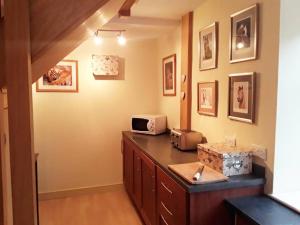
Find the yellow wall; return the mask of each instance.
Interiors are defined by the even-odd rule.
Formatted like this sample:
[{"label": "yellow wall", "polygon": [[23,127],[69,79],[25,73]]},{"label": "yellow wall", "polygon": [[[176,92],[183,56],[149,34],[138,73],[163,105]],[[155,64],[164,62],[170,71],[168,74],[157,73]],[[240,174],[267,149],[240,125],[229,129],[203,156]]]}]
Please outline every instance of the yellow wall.
[{"label": "yellow wall", "polygon": [[[70,54],[66,59],[79,60],[79,93],[35,93],[35,84],[33,86],[34,127],[35,131],[35,149],[40,153],[39,160],[39,174],[40,192],[51,192],[69,189],[116,184],[122,183],[121,138],[121,131],[130,129],[130,118],[131,114],[148,113],[157,113],[157,57],[156,40],[129,41],[126,47],[120,47],[114,39],[107,39],[102,46],[96,47],[92,40],[88,40]],[[121,56],[125,61],[125,72],[123,80],[95,80],[92,74],[90,58],[92,54],[109,54]]]},{"label": "yellow wall", "polygon": [[[142,113],[162,113],[168,115],[168,128],[178,128],[180,111],[179,99],[180,87],[181,28],[179,27],[167,35],[156,40],[132,41],[124,48],[119,47],[113,39],[101,47],[95,47],[91,40],[84,43],[66,58],[79,60],[79,94],[59,93],[33,93],[35,137],[35,149],[40,152],[39,166],[40,192],[47,192],[84,187],[115,184],[122,182],[121,169],[122,164],[120,150],[121,131],[130,128],[129,119],[131,114]],[[193,53],[192,108],[192,128],[205,134],[209,142],[218,142],[223,141],[225,136],[236,135],[238,144],[258,144],[267,147],[268,151],[267,169],[268,183],[267,192],[271,191],[274,152],[278,59],[279,25],[279,0],[260,0],[258,60],[233,64],[229,64],[229,49],[230,15],[257,2],[253,0],[233,0],[229,2],[222,0],[209,0],[202,3],[194,13]],[[228,120],[227,115],[228,77],[229,73],[252,72],[258,73],[257,82],[256,121],[254,125]],[[198,68],[198,30],[216,21],[219,22],[219,61],[217,69],[201,72]],[[95,80],[91,73],[90,62],[91,54],[112,54],[122,56],[125,60],[125,80]],[[219,80],[219,110],[217,118],[198,115],[197,110],[197,82]],[[163,97],[162,86],[162,58],[177,53],[177,97]]]},{"label": "yellow wall", "polygon": [[[169,128],[177,128],[181,125],[179,120],[180,116],[180,85],[181,63],[180,61],[181,57],[181,27],[179,27],[170,33],[158,39],[157,43],[158,51],[158,70],[157,74],[159,75],[158,80],[159,84],[159,101],[158,101],[160,113],[167,115],[167,122]],[[167,56],[171,55],[176,54],[177,65],[176,68],[177,73],[176,80],[176,90],[177,94],[174,96],[163,97],[163,86],[162,63],[162,59]]]},{"label": "yellow wall", "polygon": [[[238,144],[257,144],[265,146],[268,150],[267,169],[268,183],[267,188],[267,192],[271,191],[272,176],[274,156],[276,107],[278,68],[279,20],[279,0],[270,1],[266,0],[254,1],[256,0],[233,0],[229,2],[222,0],[209,0],[202,3],[194,12],[193,54],[192,105],[192,129],[203,132],[209,142],[218,142],[223,141],[225,136],[229,136],[236,135]],[[259,37],[258,60],[231,64],[229,62],[230,15],[238,11],[248,7],[256,3],[260,3],[259,26]],[[257,76],[256,123],[252,125],[236,121],[232,121],[227,118],[228,90],[228,75],[232,73],[239,73],[241,72],[257,72]],[[198,40],[199,30],[215,21],[219,22],[219,61],[217,69],[200,72],[199,67]],[[219,80],[219,109],[217,118],[200,115],[197,112],[197,82],[204,81],[214,81]],[[176,98],[162,97],[162,88],[160,85],[160,103],[162,111],[166,113],[172,122],[170,128],[174,125],[178,127],[179,123],[179,104],[178,93]],[[170,46],[167,52],[160,51],[160,58],[178,51],[177,40],[179,33],[174,33],[168,38],[164,37],[159,40],[160,46]],[[179,80],[180,72],[177,72],[177,79]],[[158,78],[161,80],[161,71]]]},{"label": "yellow wall", "polygon": [[9,140],[9,133],[8,118],[7,97],[7,93],[1,91],[0,96],[0,132],[1,138],[0,142],[1,146],[0,145],[1,155],[1,163],[2,177],[2,182],[0,182],[1,185],[2,183],[2,188],[3,206],[3,214],[4,224],[7,225],[12,225],[13,223],[12,206],[12,201],[11,178],[10,163]]}]

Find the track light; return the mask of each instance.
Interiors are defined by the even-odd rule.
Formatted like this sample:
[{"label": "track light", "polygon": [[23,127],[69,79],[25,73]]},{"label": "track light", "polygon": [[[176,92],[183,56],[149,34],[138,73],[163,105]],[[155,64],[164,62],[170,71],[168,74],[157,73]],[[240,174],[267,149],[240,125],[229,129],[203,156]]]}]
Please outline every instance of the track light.
[{"label": "track light", "polygon": [[127,41],[125,37],[124,37],[122,33],[120,33],[117,38],[118,40],[119,45],[124,46],[125,45]]},{"label": "track light", "polygon": [[96,45],[99,45],[103,43],[103,36],[100,35],[101,32],[116,32],[118,33],[117,38],[117,42],[118,40],[119,45],[123,46],[126,45],[127,41],[124,35],[123,36],[123,32],[125,32],[125,30],[111,30],[103,29],[99,29],[95,32],[94,37],[94,41]]},{"label": "track light", "polygon": [[103,43],[103,39],[99,34],[98,36],[98,32],[96,32],[94,36],[94,41],[96,45],[99,45]]}]

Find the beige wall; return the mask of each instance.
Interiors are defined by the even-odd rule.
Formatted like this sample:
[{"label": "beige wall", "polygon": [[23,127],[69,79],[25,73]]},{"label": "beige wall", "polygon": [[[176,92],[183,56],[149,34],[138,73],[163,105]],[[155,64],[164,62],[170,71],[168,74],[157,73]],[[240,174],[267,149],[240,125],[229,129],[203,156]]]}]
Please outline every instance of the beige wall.
[{"label": "beige wall", "polygon": [[[270,1],[266,0],[254,1],[256,0],[233,0],[229,2],[222,0],[211,0],[203,2],[199,8],[194,11],[193,55],[192,104],[192,129],[203,132],[207,138],[209,142],[218,142],[223,141],[225,136],[229,136],[236,135],[238,144],[257,144],[265,146],[268,150],[267,171],[268,180],[267,191],[271,191],[272,176],[274,156],[276,105],[277,82],[278,72],[279,17],[279,0]],[[230,23],[230,15],[238,11],[257,3],[256,2],[260,3],[259,28],[260,29],[259,36],[258,60],[233,64],[229,64],[229,45]],[[249,72],[253,71],[258,73],[257,82],[257,104],[256,123],[252,125],[236,121],[232,121],[227,118],[228,90],[228,75],[232,73]],[[199,72],[198,36],[199,29],[216,21],[219,22],[219,61],[217,69]],[[219,109],[217,118],[200,115],[197,112],[197,82],[204,81],[214,81],[219,80]],[[169,97],[163,97],[160,90],[160,108],[172,121],[171,125],[179,125],[179,106],[178,91],[176,100]],[[176,41],[170,42],[166,39],[162,38],[159,42],[161,47],[165,44],[170,47],[166,53],[170,54],[178,51],[179,46],[176,45]],[[176,40],[176,34],[173,34],[172,40]],[[179,80],[180,71],[177,77]],[[159,78],[162,76],[160,71]],[[160,54],[161,59],[164,56]]]},{"label": "beige wall", "polygon": [[11,178],[10,163],[9,140],[9,133],[8,118],[7,99],[7,95],[6,93],[1,91],[0,96],[0,129],[1,141],[0,139],[1,144],[0,148],[1,152],[1,158],[0,156],[1,162],[2,178],[2,182],[0,182],[2,185],[3,206],[3,214],[4,224],[7,225],[12,225],[13,223],[12,206],[12,201]]},{"label": "beige wall", "polygon": [[[101,47],[95,47],[91,40],[84,43],[66,58],[79,60],[79,94],[57,93],[33,93],[35,136],[35,148],[40,152],[39,165],[40,192],[47,192],[84,187],[114,184],[122,182],[121,169],[122,164],[120,150],[121,130],[129,129],[129,116],[135,113],[162,113],[168,115],[168,128],[179,127],[180,109],[179,100],[180,86],[181,28],[179,27],[173,31],[157,40],[139,41],[129,42],[125,48],[119,47],[113,40]],[[193,56],[193,65],[192,128],[205,134],[209,142],[223,141],[225,136],[236,135],[238,144],[258,144],[267,147],[268,151],[267,169],[268,183],[267,191],[271,191],[274,151],[277,81],[278,68],[279,0],[270,1],[266,0],[260,0],[260,23],[258,60],[233,64],[229,64],[229,47],[230,15],[257,2],[253,0],[233,0],[229,3],[222,0],[210,0],[203,2],[199,8],[194,11]],[[256,121],[254,125],[228,120],[227,115],[228,79],[229,73],[250,72],[257,72],[257,106]],[[217,69],[201,72],[198,68],[198,33],[200,29],[214,22],[219,21],[219,61]],[[114,54],[125,58],[125,80],[95,80],[91,73],[90,64],[91,54]],[[219,110],[217,118],[202,116],[197,113],[197,82],[219,80]],[[173,97],[163,97],[162,90],[162,58],[175,53],[177,57],[177,95]]]},{"label": "beige wall", "polygon": [[[167,115],[168,127],[171,128],[179,128],[180,124],[179,117],[180,119],[180,85],[181,63],[180,61],[181,57],[181,27],[179,26],[175,30],[166,35],[165,35],[158,39],[157,43],[158,51],[158,59],[157,63],[158,67],[158,73],[159,100],[158,102],[160,113]],[[176,54],[177,65],[176,68],[177,73],[176,80],[176,92],[177,92],[176,96],[169,96],[163,97],[163,86],[162,63],[162,59],[172,54]]]},{"label": "beige wall", "polygon": [[[121,138],[121,131],[130,129],[130,115],[141,113],[157,113],[157,53],[155,40],[143,40],[129,41],[126,47],[120,47],[115,40],[106,39],[104,45],[96,47],[92,40],[88,40],[70,54],[66,59],[79,60],[79,93],[35,93],[35,84],[33,86],[34,127],[35,131],[35,149],[40,153],[39,160],[39,176],[40,192],[51,192],[69,189],[116,184],[122,183]],[[117,55],[123,58],[125,62],[125,70],[124,79],[118,80],[95,80],[91,71],[91,54],[108,54]]]}]

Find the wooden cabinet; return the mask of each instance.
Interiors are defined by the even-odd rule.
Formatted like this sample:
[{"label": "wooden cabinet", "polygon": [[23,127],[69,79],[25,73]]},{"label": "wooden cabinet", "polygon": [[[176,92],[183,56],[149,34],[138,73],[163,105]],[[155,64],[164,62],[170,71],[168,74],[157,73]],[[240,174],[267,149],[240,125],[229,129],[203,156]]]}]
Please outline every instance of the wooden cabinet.
[{"label": "wooden cabinet", "polygon": [[133,154],[133,150],[129,142],[125,141],[123,141],[123,179],[125,187],[128,193],[131,195],[133,194]]},{"label": "wooden cabinet", "polygon": [[162,170],[159,168],[157,168],[157,205],[158,209],[157,210],[158,224],[161,225],[165,224],[172,225],[186,225],[186,208],[187,202],[186,191],[171,178]]},{"label": "wooden cabinet", "polygon": [[243,216],[239,214],[236,214],[235,217],[235,224],[233,225],[255,225],[257,224],[250,221],[250,220]]},{"label": "wooden cabinet", "polygon": [[140,155],[138,152],[134,151],[133,162],[134,167],[133,168],[133,197],[137,208],[141,208],[142,206],[142,166],[141,162],[142,163]]},{"label": "wooden cabinet", "polygon": [[128,193],[142,217],[146,225],[156,225],[156,168],[154,162],[145,155],[130,141],[125,139],[123,142],[123,170],[124,184],[126,189]]},{"label": "wooden cabinet", "polygon": [[[233,220],[229,212],[224,203],[224,199],[242,196],[255,195],[262,193],[264,185],[248,186],[233,188],[222,188],[189,193],[187,189],[184,189],[182,185],[158,163],[147,155],[137,144],[125,136],[123,136],[123,160],[124,182],[127,191],[132,201],[143,220],[144,224],[149,225],[233,225]],[[237,225],[244,225],[241,221]]]},{"label": "wooden cabinet", "polygon": [[155,219],[156,211],[156,184],[155,167],[154,163],[148,158],[144,155],[142,155],[142,159],[141,163],[142,167],[142,202],[141,211],[144,221],[147,225],[153,225],[157,223],[155,223],[156,217]]}]

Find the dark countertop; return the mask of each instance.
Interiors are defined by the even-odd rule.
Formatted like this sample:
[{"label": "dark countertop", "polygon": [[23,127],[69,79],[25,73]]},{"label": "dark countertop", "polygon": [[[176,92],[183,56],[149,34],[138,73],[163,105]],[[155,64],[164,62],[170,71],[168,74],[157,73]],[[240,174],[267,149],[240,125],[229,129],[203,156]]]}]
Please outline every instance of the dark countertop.
[{"label": "dark countertop", "polygon": [[124,131],[123,134],[136,144],[145,154],[149,157],[161,168],[167,173],[186,190],[190,193],[210,191],[221,190],[226,189],[248,187],[255,186],[264,185],[265,181],[264,174],[264,169],[259,166],[253,166],[253,170],[255,173],[247,175],[242,175],[234,176],[230,177],[228,181],[207,184],[193,185],[189,184],[182,178],[176,175],[175,173],[168,169],[168,165],[184,163],[194,162],[198,161],[196,151],[192,151],[186,152],[180,151],[172,146],[170,142],[170,138],[168,134],[164,134],[156,136],[146,135],[133,133],[129,131]]},{"label": "dark countertop", "polygon": [[235,210],[243,215],[256,224],[261,225],[300,225],[300,215],[294,211],[286,207],[274,200],[269,197],[265,196],[253,196],[249,197],[244,197],[225,200],[227,201],[225,202]]}]

